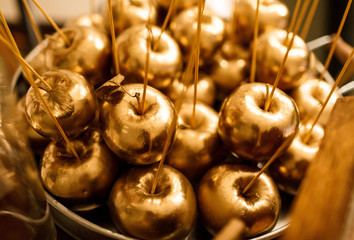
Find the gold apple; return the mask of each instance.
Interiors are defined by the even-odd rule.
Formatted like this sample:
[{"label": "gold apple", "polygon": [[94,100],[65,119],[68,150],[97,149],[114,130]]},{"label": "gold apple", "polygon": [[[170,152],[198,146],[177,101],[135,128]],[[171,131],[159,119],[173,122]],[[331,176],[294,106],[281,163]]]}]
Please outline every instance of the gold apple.
[{"label": "gold apple", "polygon": [[40,167],[40,174],[44,187],[60,201],[70,208],[76,211],[84,211],[93,209],[101,205],[108,197],[111,189],[116,179],[119,167],[119,160],[109,149],[105,144],[100,134],[97,130],[88,130],[79,137],[71,142],[81,160],[76,159],[67,146],[59,142],[51,142],[47,147],[42,157]]},{"label": "gold apple", "polygon": [[45,56],[44,56],[46,68],[49,70],[64,69],[70,70],[82,74],[95,88],[109,79],[111,60],[111,47],[110,41],[104,32],[93,27],[77,26],[72,26],[61,29],[70,42],[69,47],[57,32],[48,38],[48,43],[45,49]]},{"label": "gold apple", "polygon": [[[214,82],[212,78],[205,74],[201,73],[199,75],[199,80],[197,84],[197,100],[198,100],[212,107],[215,101],[216,93],[216,87]],[[166,91],[166,95],[174,102],[178,101],[183,93],[184,91],[185,86],[181,81],[182,77],[178,79],[176,79],[171,83],[173,84],[169,86]],[[188,85],[185,93],[184,98],[189,100],[193,99],[194,95],[194,83],[190,81]]]},{"label": "gold apple", "polygon": [[308,123],[306,124],[300,124],[300,129],[298,134],[293,141],[287,150],[277,159],[271,165],[269,170],[271,175],[281,190],[291,194],[295,195],[301,183],[305,176],[307,169],[311,163],[318,151],[322,139],[324,135],[324,129],[319,125],[315,125],[312,131],[308,142],[305,142],[305,138],[313,123]]},{"label": "gold apple", "polygon": [[[298,107],[300,112],[300,116],[301,120],[305,122],[310,121],[315,119],[318,114],[331,90],[331,86],[326,82],[316,79],[309,79],[302,84],[302,85],[295,89],[291,94]],[[337,99],[342,96],[336,91],[334,91],[321,116],[317,122],[323,126],[325,126],[328,121],[331,112]]]},{"label": "gold apple", "polygon": [[[257,0],[237,0],[235,7],[235,17],[233,25],[234,27],[233,31],[234,33],[240,41],[247,45],[253,40],[257,4]],[[268,29],[273,28],[277,28],[284,29],[287,27],[289,15],[289,11],[286,5],[282,2],[278,0],[260,0],[259,11],[259,32],[262,33]]]},{"label": "gold apple", "polygon": [[253,161],[263,161],[271,157],[280,146],[289,138],[294,138],[297,134],[299,123],[299,113],[294,101],[287,95],[279,89],[276,89],[268,111],[263,110],[267,95],[267,92],[271,92],[272,86],[267,90],[267,85],[262,83],[250,83],[242,85],[238,88],[224,101],[219,114],[219,133],[224,143],[230,150],[241,158]]},{"label": "gold apple", "polygon": [[129,163],[137,165],[146,165],[158,162],[162,157],[162,152],[165,144],[170,145],[174,138],[169,142],[167,141],[170,130],[174,136],[177,125],[177,114],[172,102],[164,95],[159,91],[147,85],[145,105],[145,112],[141,114],[139,105],[137,99],[131,96],[138,94],[143,95],[143,84],[125,84],[124,89],[118,88],[115,93],[111,96],[109,100],[103,102],[100,115],[101,128],[104,139],[110,149],[121,158]]},{"label": "gold apple", "polygon": [[[190,7],[195,6],[198,4],[198,0],[176,0],[175,7],[177,11],[180,11]],[[157,5],[165,10],[168,10],[169,7],[172,1],[173,0],[157,0]]]},{"label": "gold apple", "polygon": [[258,173],[259,169],[252,166],[231,163],[216,166],[210,169],[203,177],[200,183],[198,191],[198,202],[201,215],[202,223],[211,234],[216,235],[227,222],[233,218],[241,219],[245,224],[247,228],[247,236],[249,237],[261,234],[267,232],[275,226],[279,215],[281,202],[278,190],[273,180],[267,174],[262,173],[256,183],[243,195],[242,192],[245,187],[254,177]]},{"label": "gold apple", "polygon": [[73,26],[79,26],[94,27],[104,32],[106,32],[106,30],[104,26],[104,20],[103,15],[96,13],[92,13],[94,14],[84,14],[77,17],[66,22],[65,25],[66,27]]},{"label": "gold apple", "polygon": [[[113,20],[115,31],[116,33],[120,33],[126,29],[135,25],[145,24],[148,23],[150,17],[150,24],[155,24],[157,20],[157,7],[155,1],[135,0],[112,0],[111,2],[112,8]],[[102,14],[104,17],[105,25],[107,30],[110,34],[110,23],[108,11],[108,4],[105,4],[102,10]]]},{"label": "gold apple", "polygon": [[[261,82],[273,84],[280,69],[280,67],[288,47],[292,34],[289,34],[288,41],[286,39],[287,33],[285,30],[273,29],[275,30],[270,30],[262,34],[259,38],[257,52],[257,65],[256,69],[257,75],[257,80]],[[304,74],[308,71],[309,65],[309,52],[306,44],[300,37],[296,36],[288,55],[278,86],[281,90],[288,90],[296,87],[302,84]]]},{"label": "gold apple", "polygon": [[[73,138],[79,135],[88,128],[97,115],[98,101],[91,84],[80,74],[67,70],[57,70],[44,73],[42,77],[49,85],[52,89],[49,89],[41,82],[37,78],[36,82],[44,99],[48,102],[49,106],[66,134],[68,138]],[[32,86],[30,87],[26,95],[25,108],[26,116],[31,126],[40,134],[45,137],[52,139],[61,139],[61,135],[58,130],[51,117],[40,98],[36,94]]]},{"label": "gold apple", "polygon": [[249,60],[250,54],[248,49],[235,42],[229,40],[224,43],[219,51],[215,54],[213,66],[211,72],[211,76],[217,85],[222,91],[230,93],[230,92],[243,83],[245,83],[248,77],[249,73]]},{"label": "gold apple", "polygon": [[134,168],[122,175],[113,186],[108,203],[113,221],[119,230],[124,234],[136,237],[140,239],[184,239],[189,233],[194,225],[196,217],[196,201],[194,192],[190,183],[181,173],[169,166],[163,166],[162,170],[159,176],[157,188],[155,193],[151,195],[151,189],[157,167],[155,166]]},{"label": "gold apple", "polygon": [[[138,25],[128,29],[121,34],[117,39],[119,62],[121,68],[121,72],[125,77],[127,82],[143,82],[145,72],[146,58],[147,52],[146,41],[149,33],[147,27],[144,25]],[[150,57],[150,64],[148,78],[149,85],[150,85],[160,90],[166,89],[172,82],[175,78],[179,76],[182,70],[182,55],[177,43],[168,33],[164,32],[161,37],[158,48],[154,52],[151,48]],[[153,26],[151,28],[153,37],[152,44],[156,41],[161,31],[160,27]]]},{"label": "gold apple", "polygon": [[[209,9],[205,8],[203,13],[201,25],[200,46],[200,65],[202,66],[211,61],[213,56],[215,52],[221,45],[224,39],[225,35],[225,26],[224,21],[213,13]],[[198,7],[192,7],[179,13],[172,21],[170,25],[170,29],[173,36],[182,48],[185,58],[184,60],[186,63],[193,48],[193,44],[196,34],[198,15]]]},{"label": "gold apple", "polygon": [[217,129],[218,125],[218,113],[210,107],[200,102],[197,102],[196,107],[195,124],[192,123],[193,103],[191,102],[184,102],[181,106],[179,113],[179,118],[178,120],[179,126],[176,133],[176,138],[166,159],[166,163],[180,171],[192,182],[199,180],[202,175],[213,165],[222,159],[222,150],[221,140],[218,135]]}]

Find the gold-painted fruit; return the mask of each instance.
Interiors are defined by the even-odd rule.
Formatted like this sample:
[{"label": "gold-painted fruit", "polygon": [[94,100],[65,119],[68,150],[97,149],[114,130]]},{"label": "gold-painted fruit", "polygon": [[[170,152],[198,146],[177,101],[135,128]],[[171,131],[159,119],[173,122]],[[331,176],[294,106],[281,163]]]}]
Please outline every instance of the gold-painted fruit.
[{"label": "gold-painted fruit", "polygon": [[48,38],[48,43],[44,51],[44,56],[46,68],[49,70],[65,69],[73,71],[81,74],[95,87],[99,86],[109,79],[111,62],[111,44],[109,39],[104,32],[94,27],[76,26],[62,28],[62,31],[70,42],[68,46],[60,35],[56,33]]},{"label": "gold-painted fruit", "polygon": [[[235,17],[233,25],[234,27],[233,31],[239,40],[245,44],[249,44],[253,40],[254,36],[253,37],[254,32],[256,13],[257,4],[257,0],[237,0],[235,4]],[[277,0],[260,0],[259,13],[259,33],[262,33],[267,30],[274,28],[284,29],[287,27],[289,15],[289,10],[285,4],[281,1]]]},{"label": "gold-painted fruit", "polygon": [[242,85],[238,88],[224,101],[219,114],[219,133],[224,143],[230,150],[241,158],[253,161],[263,161],[271,157],[280,146],[286,141],[289,143],[286,147],[292,142],[286,140],[290,138],[293,139],[297,134],[299,123],[299,113],[294,101],[290,97],[280,90],[276,89],[268,110],[267,112],[264,109],[267,93],[271,93],[272,87],[267,90],[267,85],[262,83],[251,83]]},{"label": "gold-painted fruit", "polygon": [[[202,66],[212,60],[212,57],[217,49],[221,46],[225,36],[225,26],[224,21],[213,13],[209,9],[205,8],[203,14],[201,24],[200,47],[200,65]],[[180,12],[172,21],[170,25],[170,29],[173,36],[182,48],[185,57],[184,61],[187,62],[192,51],[193,47],[193,43],[196,36],[198,15],[198,7],[192,7]]]},{"label": "gold-painted fruit", "polygon": [[71,143],[81,159],[76,159],[68,146],[59,142],[51,142],[47,147],[42,157],[40,168],[40,174],[42,182],[46,189],[60,201],[70,208],[77,211],[83,211],[90,210],[99,206],[108,198],[110,191],[116,179],[119,167],[119,160],[109,149],[104,142],[100,134],[97,130],[88,130],[78,138],[71,141]]},{"label": "gold-painted fruit", "polygon": [[264,233],[272,229],[275,225],[279,215],[281,204],[280,196],[277,188],[273,180],[267,174],[263,173],[251,188],[244,194],[241,193],[247,185],[256,175],[259,169],[252,166],[237,164],[223,164],[211,168],[203,177],[200,183],[198,191],[198,204],[201,215],[202,223],[210,233],[214,235],[219,232],[226,223],[233,218],[241,219],[245,224],[248,229],[247,236],[250,237]]},{"label": "gold-painted fruit", "polygon": [[128,95],[121,87],[117,92],[113,94],[110,100],[103,102],[100,117],[102,134],[107,144],[113,152],[121,158],[129,163],[137,165],[146,165],[155,163],[161,160],[163,148],[165,144],[170,145],[174,138],[168,142],[168,135],[171,130],[174,136],[177,125],[177,113],[172,103],[167,97],[157,90],[149,86],[147,87],[145,105],[145,112],[141,114],[137,99],[133,96],[137,93],[143,96],[143,84],[127,84],[123,86],[130,95]]},{"label": "gold-painted fruit", "polygon": [[[289,34],[288,39],[286,41],[287,32],[284,30],[274,29],[276,30],[270,30],[262,34],[259,38],[257,52],[257,65],[256,69],[257,75],[257,81],[273,84],[280,69],[281,64],[286,53],[292,34]],[[308,71],[309,65],[309,52],[306,44],[299,36],[295,36],[294,41],[288,55],[278,86],[281,90],[287,90],[292,89],[302,84],[304,79],[303,76]]]},{"label": "gold-painted fruit", "polygon": [[200,179],[201,177],[209,168],[222,159],[223,148],[217,131],[218,123],[218,113],[210,107],[200,102],[197,102],[195,112],[195,118],[193,124],[193,102],[186,102],[182,104],[179,113],[179,126],[176,134],[176,138],[166,159],[166,163],[180,171],[192,182]]},{"label": "gold-painted fruit", "polygon": [[[92,86],[82,75],[68,70],[57,70],[44,73],[42,77],[52,89],[50,89],[37,79],[36,82],[43,97],[48,103],[51,110],[66,134],[68,138],[73,138],[79,135],[88,128],[96,116],[98,107],[98,102]],[[31,126],[40,134],[45,137],[52,139],[61,139],[61,135],[50,114],[40,98],[35,92],[33,87],[30,87],[26,95],[25,109],[27,118]]]},{"label": "gold-painted fruit", "polygon": [[155,193],[151,194],[152,185],[157,168],[151,165],[150,167],[134,168],[120,177],[115,184],[111,192],[108,203],[113,221],[118,228],[123,234],[133,236],[142,239],[185,239],[194,225],[196,217],[196,199],[191,185],[187,179],[181,173],[169,166],[163,166],[158,182]]},{"label": "gold-painted fruit", "polygon": [[[295,89],[291,94],[299,109],[300,115],[301,120],[305,122],[314,121],[323,105],[331,90],[332,86],[326,82],[316,79],[309,79],[302,84],[302,85]],[[337,99],[342,96],[336,91],[334,91],[327,104],[321,116],[317,122],[323,126],[327,124],[330,114],[332,110]]]},{"label": "gold-painted fruit", "polygon": [[[145,74],[147,49],[146,41],[149,36],[149,32],[146,25],[140,25],[129,28],[117,37],[119,64],[122,73],[126,78],[125,82],[143,82]],[[172,82],[175,78],[179,76],[182,70],[182,57],[181,52],[177,43],[166,31],[162,35],[157,49],[153,52],[153,46],[150,50],[150,65],[148,75],[148,84],[160,90],[166,89]],[[154,46],[155,42],[160,34],[161,30],[160,27],[152,26],[152,45]]]},{"label": "gold-painted fruit", "polygon": [[324,135],[324,129],[319,125],[315,125],[315,126],[311,133],[309,140],[305,143],[305,138],[312,125],[310,122],[305,125],[300,124],[300,129],[298,134],[284,154],[283,154],[271,164],[270,169],[270,173],[273,178],[281,190],[291,194],[295,195],[302,181],[305,176],[307,169],[311,163],[317,153],[319,149],[319,146]]},{"label": "gold-painted fruit", "polygon": [[96,13],[92,13],[88,14],[84,14],[77,17],[66,22],[65,25],[66,27],[73,26],[79,26],[94,27],[104,32],[106,32],[106,30],[104,26],[104,20],[103,15]]}]

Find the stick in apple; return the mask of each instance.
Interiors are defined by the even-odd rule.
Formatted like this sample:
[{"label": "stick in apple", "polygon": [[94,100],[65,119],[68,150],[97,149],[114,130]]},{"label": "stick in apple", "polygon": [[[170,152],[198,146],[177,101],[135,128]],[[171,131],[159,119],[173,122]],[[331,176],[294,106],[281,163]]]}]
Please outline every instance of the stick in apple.
[{"label": "stick in apple", "polygon": [[108,2],[108,11],[110,23],[110,27],[112,43],[112,48],[113,56],[115,71],[115,75],[119,74],[120,71],[119,66],[118,56],[117,45],[116,41],[114,24],[113,20],[113,16],[111,0],[107,0]]},{"label": "stick in apple", "polygon": [[297,0],[292,16],[290,23],[287,29],[286,41],[288,41],[288,36],[290,32],[292,32],[295,25],[296,20],[301,3],[302,0]]},{"label": "stick in apple", "polygon": [[259,25],[259,10],[260,0],[257,0],[256,14],[255,19],[254,37],[253,46],[252,58],[251,65],[251,70],[250,81],[251,83],[255,82],[256,63],[256,56],[258,39]]},{"label": "stick in apple", "polygon": [[148,82],[148,76],[150,64],[150,55],[151,51],[153,34],[151,29],[150,22],[150,17],[149,15],[147,26],[148,33],[146,41],[146,46],[147,50],[145,66],[144,82],[144,86],[142,100],[140,111],[140,114],[143,115],[145,110],[145,105],[146,93]]},{"label": "stick in apple", "polygon": [[328,56],[325,62],[323,71],[321,73],[319,80],[322,80],[328,68],[333,55],[336,47],[337,42],[339,38],[345,22],[349,11],[352,3],[352,0],[349,0],[347,4],[346,8],[339,26],[338,30],[332,43],[330,51]]},{"label": "stick in apple", "polygon": [[23,4],[24,7],[30,21],[31,25],[33,29],[38,42],[38,43],[42,43],[43,39],[41,33],[37,24],[35,20],[31,11],[27,2],[27,0],[22,0]]},{"label": "stick in apple", "polygon": [[68,47],[70,45],[70,41],[69,40],[66,36],[61,30],[58,26],[53,20],[45,11],[36,0],[32,0],[33,2],[38,8],[50,23],[58,33],[64,41]]},{"label": "stick in apple", "polygon": [[305,40],[307,36],[309,29],[315,13],[319,2],[319,0],[314,0],[312,4],[311,8],[308,14],[308,16],[305,22],[302,30],[300,36],[303,40]]}]

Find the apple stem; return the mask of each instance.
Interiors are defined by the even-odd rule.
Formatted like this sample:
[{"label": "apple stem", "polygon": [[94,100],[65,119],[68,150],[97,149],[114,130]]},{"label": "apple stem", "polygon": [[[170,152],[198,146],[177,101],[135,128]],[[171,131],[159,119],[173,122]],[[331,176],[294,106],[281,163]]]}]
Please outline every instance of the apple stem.
[{"label": "apple stem", "polygon": [[286,42],[287,45],[288,41],[288,37],[291,32],[292,32],[295,25],[296,20],[300,7],[302,0],[297,0],[292,16],[289,26],[287,29]]},{"label": "apple stem", "polygon": [[251,65],[251,70],[250,81],[251,83],[255,82],[256,63],[256,57],[258,41],[259,23],[259,12],[260,0],[257,0],[256,14],[255,19],[254,37],[253,46],[252,58]]},{"label": "apple stem", "polygon": [[197,86],[199,78],[199,67],[200,47],[200,43],[201,27],[202,17],[204,9],[204,4],[205,4],[204,0],[198,0],[198,15],[197,28],[196,41],[194,46],[195,50],[195,52],[194,59],[195,57],[194,64],[195,73],[194,76],[194,89],[193,106],[192,119],[191,124],[193,128],[195,125],[196,106],[197,102]]},{"label": "apple stem", "polygon": [[170,144],[167,143],[170,143],[174,134],[173,134],[176,124],[178,117],[179,116],[175,115],[173,120],[173,124],[169,127],[167,138],[163,149],[160,162],[158,166],[158,168],[155,174],[150,194],[155,194],[156,188],[157,188],[158,180],[160,174],[162,170]]},{"label": "apple stem", "polygon": [[304,138],[304,142],[306,143],[309,141],[312,131],[317,123],[324,110],[332,95],[336,88],[340,82],[344,74],[351,62],[354,54],[354,48],[352,48],[352,50],[343,67],[337,78],[334,83],[329,94],[328,95],[315,119],[310,129]]},{"label": "apple stem", "polygon": [[277,88],[279,82],[283,72],[285,65],[287,59],[290,51],[294,42],[296,35],[298,32],[302,22],[304,18],[308,7],[310,2],[310,0],[306,0],[303,6],[299,15],[299,17],[296,22],[294,31],[293,31],[291,39],[288,45],[287,50],[281,63],[280,68],[278,72],[271,92],[268,98],[266,99],[265,104],[264,110],[267,111],[268,111],[270,105],[276,88]]},{"label": "apple stem", "polygon": [[43,41],[43,39],[38,26],[35,20],[31,11],[27,2],[27,0],[22,0],[23,5],[30,21],[31,25],[33,29],[38,42],[38,43],[42,43]]},{"label": "apple stem", "polygon": [[265,172],[268,168],[280,155],[289,145],[294,138],[295,137],[290,137],[286,139],[267,162],[251,181],[247,184],[247,186],[243,189],[242,194],[243,195],[253,186],[256,181],[260,176],[263,172]]},{"label": "apple stem", "polygon": [[311,7],[307,18],[305,22],[302,30],[300,36],[304,41],[306,38],[311,24],[315,13],[319,2],[319,0],[314,0]]},{"label": "apple stem", "polygon": [[[41,100],[47,110],[58,130],[70,149],[77,160],[80,161],[80,158],[73,146],[67,137],[64,131],[60,125],[58,121],[54,115],[47,102],[44,98],[40,92],[40,91],[31,74],[27,74],[27,78],[31,86],[33,87],[36,94]],[[15,55],[20,62],[21,63],[25,63],[27,64],[21,64],[21,66],[25,72],[25,69],[28,70],[27,67],[32,71],[33,69],[26,62],[14,49],[18,48],[16,44],[13,46],[9,43],[1,36],[0,37],[0,41],[4,43]],[[45,82],[43,79],[42,80]]]},{"label": "apple stem", "polygon": [[319,78],[319,80],[322,80],[329,66],[331,60],[333,56],[335,48],[336,48],[337,42],[339,38],[345,22],[351,6],[352,2],[352,0],[349,0],[347,4],[346,8],[340,23],[338,30],[332,43],[330,51],[328,56],[325,62],[324,67]]},{"label": "apple stem", "polygon": [[117,47],[115,31],[114,23],[113,18],[113,14],[111,0],[107,0],[108,8],[108,12],[110,24],[110,28],[112,45],[113,58],[114,62],[114,68],[116,76],[120,71],[119,64],[119,59]]},{"label": "apple stem", "polygon": [[159,35],[153,46],[153,51],[156,51],[158,48],[161,37],[166,28],[173,11],[174,11],[175,7],[176,0],[172,0],[169,7],[167,14],[165,18]]},{"label": "apple stem", "polygon": [[[3,24],[6,32],[1,33],[4,37],[8,35],[9,41],[10,39],[11,44],[9,43],[3,38],[3,42],[10,50],[19,60],[26,78],[28,80],[29,77],[32,77],[30,71],[34,73],[34,74],[42,83],[45,87],[46,90],[48,91],[52,90],[51,86],[45,81],[43,79],[22,57],[17,45],[13,37],[6,21],[0,9],[0,17]],[[4,30],[1,27],[2,31]]]},{"label": "apple stem", "polygon": [[68,38],[66,36],[58,26],[53,20],[45,11],[39,4],[36,0],[32,0],[33,2],[38,8],[50,23],[59,35],[64,41],[66,45],[66,46],[70,46],[70,42]]}]

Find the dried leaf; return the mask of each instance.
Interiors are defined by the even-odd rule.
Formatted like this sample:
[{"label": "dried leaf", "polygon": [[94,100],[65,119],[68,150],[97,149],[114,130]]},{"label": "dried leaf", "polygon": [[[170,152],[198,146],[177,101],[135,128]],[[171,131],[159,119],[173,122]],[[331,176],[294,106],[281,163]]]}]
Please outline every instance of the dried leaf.
[{"label": "dried leaf", "polygon": [[63,86],[57,85],[49,91],[44,95],[44,96],[48,103],[54,114],[57,118],[66,118],[70,116],[74,111],[74,104],[71,96],[70,95]]},{"label": "dried leaf", "polygon": [[118,75],[114,77],[110,80],[105,83],[100,87],[96,89],[96,94],[99,98],[103,100],[110,101],[112,100],[112,95],[113,95],[118,92],[121,88],[121,84],[124,79],[124,76],[119,74],[120,75]]}]

